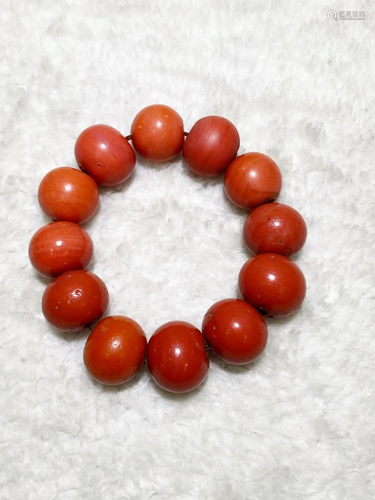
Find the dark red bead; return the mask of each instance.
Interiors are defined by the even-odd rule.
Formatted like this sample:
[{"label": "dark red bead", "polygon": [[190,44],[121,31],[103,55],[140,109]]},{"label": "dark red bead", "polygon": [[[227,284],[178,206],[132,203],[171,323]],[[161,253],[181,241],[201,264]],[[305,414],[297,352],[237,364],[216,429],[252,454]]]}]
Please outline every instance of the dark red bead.
[{"label": "dark red bead", "polygon": [[204,317],[202,328],[203,335],[209,344],[213,352],[224,359],[227,363],[238,365],[246,364],[254,360],[262,353],[266,346],[268,334],[266,322],[257,310],[245,301],[238,299],[225,299],[214,304],[207,312]]},{"label": "dark red bead", "polygon": [[252,211],[247,218],[244,225],[243,234],[245,243],[252,253],[276,253],[286,256],[290,256],[298,252],[303,246],[306,240],[307,234],[307,228],[304,220],[300,214],[290,206],[279,203],[270,203],[261,206]]},{"label": "dark red bead", "polygon": [[102,317],[108,307],[109,297],[107,288],[103,281],[95,274],[84,270],[68,271],[54,279],[47,287],[43,295],[42,302],[42,310],[45,317],[50,324],[57,329],[64,331],[77,332]]},{"label": "dark red bead", "polygon": [[130,318],[122,316],[110,316],[101,320],[92,331],[87,340],[84,350],[84,363],[91,376],[99,382],[104,384],[113,385],[121,384],[132,379],[142,365],[146,354],[147,344],[147,340],[144,332],[140,325]]},{"label": "dark red bead", "polygon": [[228,119],[218,116],[207,116],[197,121],[189,133],[183,145],[182,154],[189,168],[196,174],[206,177],[214,177],[222,174],[236,155],[240,144],[240,138],[236,128]]},{"label": "dark red bead", "polygon": [[118,185],[128,179],[134,170],[136,159],[135,152],[124,136],[116,129],[107,125],[98,124],[89,127],[80,134],[75,145],[75,154],[76,160],[81,169],[92,177],[99,185],[108,186]]},{"label": "dark red bead", "polygon": [[231,164],[226,171],[224,181],[225,192],[231,201],[239,207],[247,210],[251,210],[265,203],[271,202],[276,200],[280,192],[282,185],[282,179],[280,171],[276,163],[269,156],[259,153],[247,153],[237,157]]},{"label": "dark red bead", "polygon": [[300,268],[292,261],[288,258],[277,254],[264,253],[256,256],[248,260],[243,266],[239,275],[239,289],[244,299],[265,315],[269,317],[279,317],[288,316],[300,307],[304,299],[306,291],[306,284],[304,276]]},{"label": "dark red bead", "polygon": [[85,269],[91,261],[93,254],[93,243],[88,233],[79,225],[71,222],[59,221],[45,225],[35,233],[30,242],[29,249],[29,257],[32,264],[39,273],[48,278],[55,277],[65,272],[80,269]]},{"label": "dark red bead", "polygon": [[209,361],[206,353],[204,339],[202,333],[192,325],[188,323],[180,321],[172,321],[163,325],[156,330],[149,341],[147,351],[147,361],[149,370],[153,378],[158,385],[168,391],[181,393],[191,391],[201,384],[205,378],[207,374],[209,366]]}]

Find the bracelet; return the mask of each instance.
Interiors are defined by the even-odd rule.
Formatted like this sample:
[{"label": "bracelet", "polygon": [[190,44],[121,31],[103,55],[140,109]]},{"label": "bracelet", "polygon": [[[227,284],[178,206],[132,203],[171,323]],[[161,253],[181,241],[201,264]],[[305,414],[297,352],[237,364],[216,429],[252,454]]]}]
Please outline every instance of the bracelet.
[{"label": "bracelet", "polygon": [[[188,134],[184,130],[183,121],[176,111],[166,105],[151,105],[140,111],[133,120],[130,135],[124,137],[118,130],[106,125],[95,125],[83,130],[75,143],[75,155],[79,168],[59,167],[47,173],[39,185],[38,198],[41,209],[54,221],[39,229],[30,240],[29,257],[32,265],[42,276],[53,279],[43,293],[42,310],[46,319],[54,328],[69,332],[78,332],[88,327],[92,330],[84,347],[83,360],[89,374],[100,383],[114,385],[123,383],[133,378],[146,359],[149,372],[156,383],[165,390],[184,393],[193,390],[205,380],[209,367],[209,351],[231,364],[240,365],[252,362],[265,350],[268,335],[265,317],[279,318],[290,315],[302,305],[306,291],[305,278],[300,268],[289,258],[302,248],[306,240],[307,230],[303,217],[290,206],[275,202],[283,185],[279,166],[268,155],[252,152],[236,156],[240,143],[238,131],[230,121],[220,116],[207,116],[197,121]],[[254,256],[247,260],[240,271],[238,283],[242,299],[228,298],[215,303],[204,316],[201,331],[192,324],[182,321],[172,321],[159,327],[147,341],[146,334],[137,322],[125,316],[107,316],[94,325],[106,312],[109,301],[108,289],[99,277],[86,269],[93,257],[93,244],[88,232],[80,226],[94,215],[99,205],[99,186],[115,186],[125,181],[131,176],[136,164],[136,152],[152,162],[164,162],[175,158],[181,151],[187,167],[200,176],[212,178],[224,174],[224,190],[229,199],[237,206],[249,212],[243,228],[244,243]]]}]

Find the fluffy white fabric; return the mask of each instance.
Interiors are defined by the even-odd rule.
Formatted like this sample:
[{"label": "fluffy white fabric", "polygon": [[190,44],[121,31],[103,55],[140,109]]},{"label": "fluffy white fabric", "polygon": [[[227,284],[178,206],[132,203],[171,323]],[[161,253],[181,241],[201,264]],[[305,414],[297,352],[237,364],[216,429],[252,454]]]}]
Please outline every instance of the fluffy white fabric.
[{"label": "fluffy white fabric", "polygon": [[[366,21],[328,21],[327,10],[345,10],[344,2],[219,0],[198,1],[92,0],[88,1],[3,0],[1,8],[1,150],[0,261],[2,333],[0,337],[0,500],[193,499],[245,500],[346,499],[373,500],[375,492],[374,309],[374,72],[370,61],[375,50],[371,2],[355,1],[348,7],[366,11]],[[302,310],[288,319],[269,322],[269,345],[261,359],[247,368],[232,368],[213,358],[207,383],[190,395],[180,396],[163,393],[144,371],[125,387],[107,388],[93,382],[83,368],[82,351],[87,334],[67,335],[57,333],[43,319],[40,303],[47,281],[39,278],[27,259],[28,240],[47,220],[38,206],[36,193],[41,178],[54,167],[75,164],[73,150],[76,137],[87,125],[106,122],[128,135],[133,117],[143,106],[163,102],[175,108],[184,117],[186,131],[202,116],[216,113],[234,121],[241,135],[240,153],[256,150],[271,155],[282,168],[284,184],[280,200],[297,208],[308,222],[308,243],[295,259],[307,276],[308,294]],[[236,296],[238,271],[248,257],[240,235],[246,213],[232,206],[223,193],[222,180],[203,180],[189,173],[180,158],[166,165],[152,165],[140,159],[135,174],[123,187],[101,190],[101,210],[86,226],[95,244],[95,258],[90,268],[107,283],[110,294],[110,313],[128,315],[140,323],[149,336],[161,323],[177,318],[200,326],[205,311],[218,299]]]}]

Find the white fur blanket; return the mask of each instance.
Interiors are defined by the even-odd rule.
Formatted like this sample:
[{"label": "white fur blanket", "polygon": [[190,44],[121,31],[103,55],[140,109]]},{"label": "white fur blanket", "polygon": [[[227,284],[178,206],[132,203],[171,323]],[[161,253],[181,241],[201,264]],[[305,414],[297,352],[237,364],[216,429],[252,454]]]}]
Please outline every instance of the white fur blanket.
[{"label": "white fur blanket", "polygon": [[[86,1],[3,0],[0,15],[1,78],[0,283],[2,332],[0,336],[0,500],[129,500],[133,499],[230,500],[373,500],[375,493],[375,439],[374,188],[374,72],[371,62],[375,48],[371,2],[357,1],[347,6],[367,13],[365,21],[328,20],[327,10],[345,8],[344,2],[220,0],[195,1],[95,0]],[[39,303],[47,281],[37,277],[27,258],[28,240],[47,220],[37,204],[37,185],[50,168],[75,164],[73,150],[76,137],[87,125],[106,122],[128,135],[133,117],[145,105],[162,102],[175,108],[184,119],[186,131],[202,116],[217,113],[233,121],[241,135],[240,153],[259,150],[275,158],[282,170],[284,183],[280,201],[290,204],[303,214],[310,230],[306,246],[295,259],[305,273],[309,290],[302,311],[288,319],[269,322],[269,346],[259,361],[247,368],[233,368],[213,359],[207,381],[200,390],[182,397],[161,392],[145,371],[124,387],[107,388],[93,382],[83,368],[82,351],[87,334],[59,335],[44,320]],[[223,194],[222,180],[202,180],[190,174],[180,159],[159,167],[139,160],[135,175],[122,188],[102,189],[100,212],[85,226],[94,240],[95,259],[90,268],[106,282],[110,293],[110,313],[128,315],[140,323],[149,337],[163,322],[178,318],[200,326],[205,311],[218,299],[236,296],[238,270],[249,256],[242,243],[241,230],[246,213],[231,206]]]}]

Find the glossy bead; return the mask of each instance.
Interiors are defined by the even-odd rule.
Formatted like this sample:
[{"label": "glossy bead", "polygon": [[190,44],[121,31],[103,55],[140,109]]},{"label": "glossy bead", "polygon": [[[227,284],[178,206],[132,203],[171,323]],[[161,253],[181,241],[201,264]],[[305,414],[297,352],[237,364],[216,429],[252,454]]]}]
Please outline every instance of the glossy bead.
[{"label": "glossy bead", "polygon": [[173,392],[177,392],[181,393],[191,391],[201,384],[205,378],[207,374],[209,366],[209,361],[206,353],[204,339],[202,333],[191,324],[181,321],[172,321],[163,325],[156,330],[149,341],[147,351],[147,359],[149,371],[157,384],[164,389]]},{"label": "glossy bead", "polygon": [[252,211],[248,216],[244,224],[243,235],[245,243],[251,252],[256,253],[275,253],[286,256],[291,256],[300,250],[303,246],[306,240],[307,234],[307,228],[304,220],[298,211],[287,205],[279,203],[270,203],[261,206]]},{"label": "glossy bead", "polygon": [[236,365],[241,365],[246,364],[254,360],[262,353],[266,346],[268,334],[266,322],[257,310],[245,301],[238,299],[225,299],[214,304],[207,312],[204,317],[202,329],[205,338],[209,344],[213,353],[219,356],[229,363]]},{"label": "glossy bead", "polygon": [[64,273],[53,280],[47,287],[43,295],[42,302],[42,311],[47,321],[56,329],[64,331],[77,332],[81,330],[91,323],[97,320],[104,314],[108,307],[109,297],[107,288],[103,281],[93,273],[83,270],[77,270]]},{"label": "glossy bead", "polygon": [[247,210],[251,210],[263,204],[270,202],[275,201],[279,195],[282,185],[282,179],[280,170],[276,163],[268,156],[260,153],[246,153],[236,158],[229,166],[225,174],[224,183],[225,192],[231,201],[239,207]]},{"label": "glossy bead", "polygon": [[131,126],[131,137],[134,147],[138,153],[147,159],[154,162],[162,162],[170,160],[179,154],[181,150],[184,138],[183,121],[179,114],[173,109],[168,106],[156,104],[146,107],[139,112],[134,119]]},{"label": "glossy bead", "polygon": [[42,180],[38,192],[38,197],[41,208],[46,214],[54,220],[58,220],[74,222],[80,224],[85,222],[93,216],[97,209],[99,204],[99,192],[98,187],[94,180],[88,175],[81,171],[70,167],[60,167],[50,171]]},{"label": "glossy bead", "polygon": [[240,144],[240,139],[239,134],[235,126],[228,120],[219,116],[207,116],[197,121],[189,133],[184,143],[182,151],[185,160],[189,168],[197,174],[206,177],[214,177],[222,174],[236,155]]},{"label": "glossy bead", "polygon": [[292,261],[288,258],[277,254],[265,253],[256,256],[248,260],[243,266],[239,275],[239,289],[244,299],[256,308],[263,314],[269,317],[279,317],[288,316],[300,307],[305,296],[306,290],[306,284],[304,276],[300,268]]},{"label": "glossy bead", "polygon": [[92,377],[100,383],[111,385],[116,385],[121,384],[132,379],[143,363],[146,354],[147,344],[147,340],[144,332],[138,323],[128,317],[120,316],[110,316],[101,320],[93,330],[89,336],[85,345],[83,357],[86,368]]},{"label": "glossy bead", "polygon": [[108,186],[112,186],[120,184],[130,177],[134,169],[136,160],[135,152],[124,136],[116,129],[107,125],[93,125],[84,130],[79,136],[75,145],[75,154],[76,160],[80,168],[94,179],[99,185]]},{"label": "glossy bead", "polygon": [[39,273],[48,278],[55,277],[67,271],[85,269],[91,261],[93,254],[93,243],[88,233],[80,225],[70,222],[60,221],[48,224],[39,229],[31,239],[29,247],[29,257],[32,264]]}]

